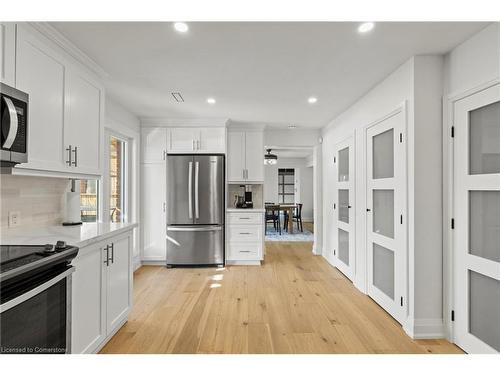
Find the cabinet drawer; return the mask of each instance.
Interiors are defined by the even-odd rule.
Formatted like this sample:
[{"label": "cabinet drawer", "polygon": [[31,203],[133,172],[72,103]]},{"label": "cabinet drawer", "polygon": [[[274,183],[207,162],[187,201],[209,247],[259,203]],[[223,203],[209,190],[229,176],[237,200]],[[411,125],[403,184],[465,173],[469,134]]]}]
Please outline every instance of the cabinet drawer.
[{"label": "cabinet drawer", "polygon": [[262,241],[262,234],[263,230],[260,225],[230,225],[228,228],[228,242],[258,242]]},{"label": "cabinet drawer", "polygon": [[262,224],[263,222],[263,213],[253,212],[243,213],[237,212],[239,213],[232,212],[228,214],[228,223],[231,224],[237,224],[237,225],[241,224],[245,225],[246,224]]},{"label": "cabinet drawer", "polygon": [[262,243],[252,243],[248,244],[244,243],[231,243],[227,246],[229,247],[228,256],[228,260],[262,260]]}]

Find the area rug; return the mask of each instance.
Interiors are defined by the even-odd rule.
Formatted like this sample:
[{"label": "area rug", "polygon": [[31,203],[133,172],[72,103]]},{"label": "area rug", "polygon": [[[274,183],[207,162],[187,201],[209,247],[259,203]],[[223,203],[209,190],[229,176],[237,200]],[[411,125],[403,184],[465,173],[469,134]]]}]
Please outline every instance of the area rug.
[{"label": "area rug", "polygon": [[270,224],[267,229],[267,233],[265,237],[266,242],[267,241],[314,241],[313,233],[304,228],[303,232],[297,231],[296,226],[292,235],[282,229],[281,235]]}]

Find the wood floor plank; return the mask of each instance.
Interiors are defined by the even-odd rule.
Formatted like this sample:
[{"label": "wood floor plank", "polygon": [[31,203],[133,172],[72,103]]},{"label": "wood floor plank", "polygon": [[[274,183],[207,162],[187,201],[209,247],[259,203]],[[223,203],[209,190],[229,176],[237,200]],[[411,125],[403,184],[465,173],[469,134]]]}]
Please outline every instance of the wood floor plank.
[{"label": "wood floor plank", "polygon": [[142,267],[134,274],[134,306],[128,321],[106,345],[100,353],[463,353],[459,348],[445,340],[412,340],[405,334],[400,325],[369,297],[358,291],[344,275],[326,262],[324,258],[311,254],[311,242],[267,242],[266,247],[266,258],[262,266],[232,266],[224,268],[174,269],[149,266]]}]

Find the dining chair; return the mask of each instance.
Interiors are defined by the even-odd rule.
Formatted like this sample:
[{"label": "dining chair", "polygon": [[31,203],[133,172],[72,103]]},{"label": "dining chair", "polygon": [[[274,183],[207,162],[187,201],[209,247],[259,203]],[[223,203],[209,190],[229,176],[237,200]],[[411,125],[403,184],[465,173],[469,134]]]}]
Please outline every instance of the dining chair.
[{"label": "dining chair", "polygon": [[[303,232],[302,214],[302,210],[303,204],[298,202],[297,206],[294,211],[292,219],[295,222],[297,222],[297,229]],[[289,220],[287,211],[285,213],[284,224],[284,228],[288,228],[288,220]]]},{"label": "dining chair", "polygon": [[265,217],[266,221],[265,228],[265,234],[267,234],[267,223],[272,221],[273,223],[274,229],[279,231],[280,236],[281,234],[281,224],[279,212],[279,207],[273,204],[266,204],[265,207],[266,213]]}]

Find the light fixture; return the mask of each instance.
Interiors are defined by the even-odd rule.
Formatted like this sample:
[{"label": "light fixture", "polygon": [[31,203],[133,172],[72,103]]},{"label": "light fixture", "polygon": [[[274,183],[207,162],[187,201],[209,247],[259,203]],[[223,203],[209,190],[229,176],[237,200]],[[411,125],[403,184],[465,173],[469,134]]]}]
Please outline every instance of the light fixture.
[{"label": "light fixture", "polygon": [[211,98],[207,98],[207,100],[206,100],[208,104],[212,104],[212,105],[216,103],[216,100],[214,98],[210,97]]},{"label": "light fixture", "polygon": [[309,97],[308,99],[308,103],[312,104],[316,103],[318,99],[315,97]]},{"label": "light fixture", "polygon": [[298,127],[295,125],[288,125],[288,128],[291,129],[295,129]]},{"label": "light fixture", "polygon": [[184,33],[188,31],[189,29],[188,25],[186,23],[182,22],[175,22],[174,25],[175,30],[179,32]]},{"label": "light fixture", "polygon": [[367,22],[360,24],[358,28],[358,32],[361,33],[365,33],[370,31],[374,28],[375,24],[374,22]]},{"label": "light fixture", "polygon": [[267,165],[273,165],[277,164],[277,159],[278,159],[277,155],[273,154],[271,154],[272,149],[267,149],[267,154],[265,154],[264,164]]}]

